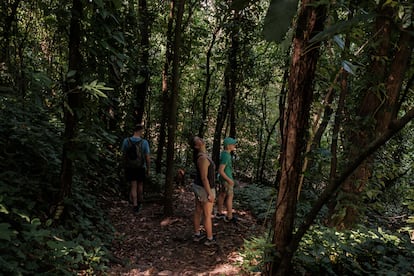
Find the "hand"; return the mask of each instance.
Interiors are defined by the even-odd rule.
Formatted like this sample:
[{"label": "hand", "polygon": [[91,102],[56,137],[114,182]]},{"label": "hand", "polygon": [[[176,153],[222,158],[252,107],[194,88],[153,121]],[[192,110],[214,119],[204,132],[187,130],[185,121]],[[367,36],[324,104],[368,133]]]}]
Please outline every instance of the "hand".
[{"label": "hand", "polygon": [[214,202],[214,198],[215,200],[214,196],[209,194],[207,199],[209,200],[207,201]]}]

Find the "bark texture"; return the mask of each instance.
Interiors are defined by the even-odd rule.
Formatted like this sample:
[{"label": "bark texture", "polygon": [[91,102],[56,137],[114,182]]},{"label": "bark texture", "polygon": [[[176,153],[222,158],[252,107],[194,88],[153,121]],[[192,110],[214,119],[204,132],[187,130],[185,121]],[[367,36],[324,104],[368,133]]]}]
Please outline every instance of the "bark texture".
[{"label": "bark texture", "polygon": [[168,126],[167,160],[165,191],[164,211],[164,215],[168,216],[172,216],[174,211],[173,200],[173,182],[174,174],[175,138],[175,134],[177,126],[177,114],[179,90],[180,70],[179,71],[181,47],[182,44],[181,29],[185,4],[185,0],[177,0],[177,11],[175,21],[173,52],[172,73],[172,90],[170,104]]},{"label": "bark texture", "polygon": [[273,257],[273,261],[266,266],[265,275],[290,275],[292,272],[292,266],[291,262],[294,251],[288,246],[292,240],[293,230],[297,204],[297,197],[307,140],[306,140],[309,123],[309,113],[313,96],[313,82],[316,66],[319,56],[319,44],[310,44],[309,41],[315,34],[322,30],[326,15],[326,6],[322,5],[316,6],[311,6],[315,1],[307,1],[302,1],[298,16],[297,26],[293,42],[293,48],[292,61],[290,66],[289,87],[287,102],[284,117],[280,164],[281,170],[278,197],[276,203],[276,210],[274,219],[273,234],[272,242],[275,246],[276,251]]},{"label": "bark texture", "polygon": [[[389,128],[392,121],[396,118],[399,111],[399,100],[401,99],[402,85],[409,66],[413,50],[414,39],[410,32],[413,28],[406,30],[394,28],[392,20],[394,11],[391,6],[380,3],[378,7],[378,15],[374,30],[376,41],[371,65],[366,78],[370,80],[365,90],[365,94],[355,115],[363,119],[355,126],[350,126],[347,132],[350,146],[348,160],[353,159],[360,154],[361,149],[365,147]],[[342,187],[342,198],[336,202],[335,208],[331,210],[330,225],[340,229],[352,228],[359,221],[360,215],[357,202],[361,199],[360,195],[364,191],[373,172],[373,156],[366,159],[345,182]]]}]

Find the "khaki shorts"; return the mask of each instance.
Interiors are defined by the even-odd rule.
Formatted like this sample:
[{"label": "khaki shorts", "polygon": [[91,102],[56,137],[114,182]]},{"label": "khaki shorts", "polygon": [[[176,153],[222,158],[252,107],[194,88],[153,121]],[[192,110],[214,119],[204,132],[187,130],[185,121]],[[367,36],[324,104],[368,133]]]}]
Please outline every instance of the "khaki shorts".
[{"label": "khaki shorts", "polygon": [[[196,185],[195,183],[192,184],[195,197],[199,200],[197,201],[204,202],[208,202],[208,195],[206,191],[203,186]],[[212,194],[213,192],[214,198],[216,195],[215,190],[213,187],[211,190]]]},{"label": "khaki shorts", "polygon": [[229,195],[233,195],[234,193],[234,185],[230,185],[227,181],[219,181],[219,183],[217,189],[219,193]]}]

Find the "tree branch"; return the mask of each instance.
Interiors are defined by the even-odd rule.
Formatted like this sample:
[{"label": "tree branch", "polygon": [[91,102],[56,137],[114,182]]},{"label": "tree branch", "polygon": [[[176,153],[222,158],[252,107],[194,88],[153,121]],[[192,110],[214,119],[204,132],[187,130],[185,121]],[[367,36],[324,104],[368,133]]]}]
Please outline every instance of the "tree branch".
[{"label": "tree branch", "polygon": [[387,130],[380,136],[366,147],[361,153],[359,157],[350,162],[343,173],[338,177],[332,180],[316,202],[294,235],[292,240],[288,247],[289,247],[289,251],[294,252],[297,248],[301,239],[313,223],[316,217],[324,204],[326,204],[328,201],[338,189],[341,185],[354,171],[364,160],[382,146],[411,121],[414,119],[414,108],[406,113],[403,117],[398,120],[394,120],[389,126]]}]

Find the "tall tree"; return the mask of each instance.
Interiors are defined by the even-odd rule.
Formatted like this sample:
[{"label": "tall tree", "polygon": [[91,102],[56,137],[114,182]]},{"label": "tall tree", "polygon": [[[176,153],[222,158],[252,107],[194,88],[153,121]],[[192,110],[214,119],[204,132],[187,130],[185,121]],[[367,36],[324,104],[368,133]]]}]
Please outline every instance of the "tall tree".
[{"label": "tall tree", "polygon": [[18,31],[13,28],[17,20],[17,12],[19,4],[22,1],[18,0],[12,1],[8,0],[4,1],[0,4],[0,13],[1,17],[0,21],[2,24],[0,40],[0,64],[4,63],[7,66],[9,66],[9,59],[10,39],[13,34],[13,30]]},{"label": "tall tree", "polygon": [[59,203],[62,203],[65,198],[71,194],[73,171],[73,154],[76,150],[76,146],[75,142],[78,116],[76,115],[81,104],[81,95],[80,90],[82,70],[82,56],[80,51],[81,43],[81,25],[83,5],[81,0],[73,0],[69,33],[69,61],[66,85],[66,90],[67,104],[64,104],[64,119],[65,129],[63,135],[63,148],[61,174],[61,182]]},{"label": "tall tree", "polygon": [[149,59],[150,42],[149,42],[151,22],[147,5],[147,0],[139,0],[139,25],[138,23],[140,38],[140,54],[139,63],[138,74],[135,86],[136,96],[136,107],[134,111],[134,119],[136,123],[141,123],[143,119],[143,116],[145,108],[145,103],[146,97],[148,93],[148,89],[150,80]]},{"label": "tall tree", "polygon": [[209,93],[211,84],[211,78],[214,71],[215,70],[211,68],[211,62],[213,47],[214,47],[218,32],[219,32],[219,28],[216,28],[212,34],[212,38],[207,51],[206,54],[206,73],[205,71],[206,79],[205,86],[203,94],[202,103],[202,109],[201,120],[200,125],[198,131],[198,136],[200,137],[204,137],[205,127],[206,129],[207,124],[208,106],[207,97]]},{"label": "tall tree", "polygon": [[301,1],[293,43],[293,52],[289,75],[289,86],[287,104],[284,116],[282,143],[281,148],[279,189],[276,204],[276,211],[274,216],[273,235],[272,242],[275,246],[276,253],[272,262],[267,265],[265,271],[265,275],[289,275],[292,271],[291,261],[294,253],[287,247],[292,239],[297,203],[297,196],[305,153],[307,132],[309,124],[309,113],[313,97],[313,82],[316,66],[319,56],[319,42],[313,44],[309,42],[314,35],[321,31],[326,17],[326,4],[313,5],[318,1],[312,0]]},{"label": "tall tree", "polygon": [[162,92],[161,96],[162,110],[160,126],[158,140],[158,144],[155,164],[157,173],[161,173],[162,162],[167,133],[167,126],[169,106],[170,90],[170,69],[173,57],[172,51],[173,29],[173,25],[175,16],[174,5],[174,1],[170,1],[170,12],[168,17],[168,21],[166,37],[166,42],[165,57],[164,64],[162,72]]},{"label": "tall tree", "polygon": [[230,27],[228,31],[229,49],[227,55],[227,61],[224,74],[224,91],[221,100],[216,122],[214,135],[212,159],[217,164],[219,163],[220,145],[223,127],[224,127],[226,120],[229,120],[230,126],[230,133],[227,135],[234,137],[236,136],[235,103],[236,96],[239,83],[239,79],[238,75],[239,71],[239,59],[238,59],[240,50],[239,45],[240,17],[239,10],[234,9],[230,11],[232,15]]},{"label": "tall tree", "polygon": [[[405,80],[405,75],[409,68],[414,46],[413,25],[409,23],[408,27],[401,26],[395,21],[399,8],[386,1],[380,1],[376,8],[377,15],[373,32],[375,41],[373,45],[371,63],[367,71],[370,75],[365,77],[369,82],[364,90],[357,93],[364,95],[354,114],[361,119],[357,125],[348,126],[349,130],[345,133],[350,145],[348,159],[354,159],[359,153],[361,148],[366,147],[372,140],[381,135],[389,128],[392,121],[398,117],[402,87]],[[359,221],[360,210],[356,201],[361,200],[360,195],[364,190],[372,174],[373,168],[373,157],[369,157],[342,186],[342,198],[337,201],[332,213],[330,224],[340,228],[349,228]]]},{"label": "tall tree", "polygon": [[173,215],[173,189],[174,167],[175,145],[175,136],[177,125],[177,111],[179,90],[180,72],[180,58],[182,39],[182,23],[185,4],[185,0],[173,0],[174,4],[177,3],[177,10],[175,20],[173,51],[172,70],[172,74],[171,93],[169,110],[168,125],[167,161],[165,190],[164,207],[164,215],[169,216]]}]

